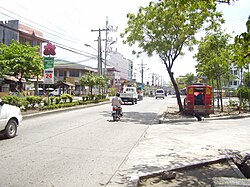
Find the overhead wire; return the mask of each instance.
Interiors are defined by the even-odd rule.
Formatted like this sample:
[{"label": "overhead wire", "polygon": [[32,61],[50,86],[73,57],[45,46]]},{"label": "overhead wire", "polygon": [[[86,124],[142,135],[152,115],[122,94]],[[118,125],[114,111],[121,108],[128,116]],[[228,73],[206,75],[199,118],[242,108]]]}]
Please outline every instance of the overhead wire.
[{"label": "overhead wire", "polygon": [[[87,57],[91,57],[88,55],[96,56],[96,55],[80,50],[67,46],[51,40],[48,40],[56,44],[57,47],[58,45],[58,47],[63,49],[77,54],[86,56]],[[32,22],[32,23],[40,26],[49,30],[53,32],[55,32],[62,35],[64,35],[60,33],[52,30],[51,30],[48,28],[42,25],[35,23],[32,21],[28,19],[24,18],[24,17],[17,14],[2,7],[0,7],[2,9],[9,12],[26,20]],[[52,33],[50,33],[41,29],[39,29],[37,30],[41,30],[41,31],[49,34],[55,37],[68,41],[76,43],[74,41],[70,40],[66,39],[68,38],[63,38],[59,36]],[[17,19],[5,13],[1,12],[0,13],[2,14],[13,19]],[[22,23],[26,25],[35,28],[33,29],[37,29],[37,28],[32,25],[25,23],[21,21]],[[85,54],[80,54],[82,53],[87,53]],[[65,34],[64,36],[66,36]],[[76,40],[75,38],[74,40]]]},{"label": "overhead wire", "polygon": [[[66,50],[79,55],[82,55],[89,58],[81,61],[77,61],[74,63],[79,63],[88,61],[92,59],[97,59],[97,55],[80,50],[67,46],[63,44],[61,44],[52,40],[47,40],[55,44],[55,46],[64,50]],[[62,35],[68,37],[65,35],[56,31],[52,30],[51,29],[40,24],[38,24],[26,18],[15,13],[0,6],[0,8],[6,11],[32,23],[48,30],[56,33],[60,35]],[[34,28],[35,29],[41,30],[43,32],[58,38],[68,41],[73,42],[72,40],[68,40],[67,38],[63,38],[57,35],[43,30],[44,29],[37,28],[32,25],[26,23],[22,21],[21,22],[26,25]],[[17,19],[5,13],[1,12],[0,13],[1,14],[2,14],[13,19]],[[106,64],[110,66],[115,66],[115,64],[107,61]],[[128,70],[122,67],[120,67],[118,68],[126,71]],[[76,40],[75,38],[69,37],[73,39]],[[23,6],[22,8],[24,8]]]},{"label": "overhead wire", "polygon": [[[67,36],[61,33],[54,30],[52,30],[52,29],[37,23],[18,14],[14,13],[14,12],[0,6],[0,8],[8,12],[21,18],[25,20],[41,27],[45,29],[47,29],[45,30],[38,28],[34,27],[34,26],[29,24],[22,21],[20,22],[24,22],[23,23],[36,29],[38,29],[50,35],[55,36],[61,39],[68,40],[66,41],[74,42],[79,41],[79,39],[73,38],[69,36]],[[52,33],[51,33],[46,30],[49,30],[50,31],[60,35],[65,36],[67,37],[66,39]],[[0,12],[0,13],[13,19],[14,19],[16,18],[9,16],[11,15],[5,14],[7,13]],[[71,39],[67,39],[68,38],[69,38]]]},{"label": "overhead wire", "polygon": [[[61,36],[56,35],[52,33],[50,33],[42,29],[35,27],[34,26],[24,22],[20,20],[19,19],[20,22],[37,30],[39,30],[43,32],[44,33],[46,33],[52,36],[65,40],[71,42],[75,42],[72,40],[70,40],[66,38],[62,38]],[[17,19],[13,17],[2,12],[0,12],[0,14],[4,15],[13,19]]]}]

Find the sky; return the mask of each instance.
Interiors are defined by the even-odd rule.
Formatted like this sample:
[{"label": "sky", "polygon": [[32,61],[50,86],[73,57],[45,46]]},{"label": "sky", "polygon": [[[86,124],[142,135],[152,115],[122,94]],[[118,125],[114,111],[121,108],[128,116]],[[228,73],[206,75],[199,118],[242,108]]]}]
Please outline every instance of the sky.
[{"label": "sky", "polygon": [[[140,6],[146,6],[151,0],[93,0],[89,1],[79,0],[64,1],[60,0],[45,0],[41,1],[29,0],[0,0],[0,21],[4,21],[14,19],[18,19],[22,23],[42,31],[45,38],[68,47],[76,49],[87,56],[80,55],[57,48],[56,51],[56,58],[63,59],[96,67],[97,65],[97,59],[90,60],[92,56],[97,56],[97,41],[98,33],[90,30],[106,29],[106,19],[110,28],[114,28],[113,31],[108,33],[108,38],[117,42],[109,46],[114,50],[116,50],[126,58],[132,60],[134,63],[136,79],[140,79],[140,64],[144,63],[144,81],[150,81],[153,73],[162,77],[167,82],[170,80],[167,73],[166,68],[157,57],[153,57],[149,58],[145,55],[139,58],[132,55],[130,47],[123,45],[119,34],[123,32],[127,25],[127,13],[136,13]],[[239,0],[230,5],[222,3],[218,5],[218,10],[222,12],[226,21],[223,27],[228,33],[234,36],[243,32],[247,32],[245,24],[250,14],[250,0]],[[192,52],[185,51],[185,56],[178,58],[174,65],[173,69],[175,77],[189,73],[195,73],[195,66],[197,62],[192,58],[196,51]],[[105,32],[102,32],[101,37],[105,39]],[[92,47],[87,47],[86,44]]]}]

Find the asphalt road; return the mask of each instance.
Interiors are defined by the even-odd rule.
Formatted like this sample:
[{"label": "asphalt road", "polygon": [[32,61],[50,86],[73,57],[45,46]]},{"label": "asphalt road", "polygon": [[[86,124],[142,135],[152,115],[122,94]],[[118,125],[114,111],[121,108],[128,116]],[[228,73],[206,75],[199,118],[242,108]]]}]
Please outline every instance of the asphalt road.
[{"label": "asphalt road", "polygon": [[123,105],[124,116],[120,122],[112,122],[110,104],[93,107],[32,118],[24,119],[22,127],[20,125],[18,136],[13,139],[0,139],[0,187],[11,186],[17,187],[22,186],[28,187],[32,186],[79,186],[90,187],[105,186],[115,174],[133,148],[137,145],[140,139],[145,133],[149,126],[158,122],[158,115],[162,113],[166,108],[168,99],[162,100],[156,100],[153,98],[147,98],[142,101],[139,101],[137,105]]}]

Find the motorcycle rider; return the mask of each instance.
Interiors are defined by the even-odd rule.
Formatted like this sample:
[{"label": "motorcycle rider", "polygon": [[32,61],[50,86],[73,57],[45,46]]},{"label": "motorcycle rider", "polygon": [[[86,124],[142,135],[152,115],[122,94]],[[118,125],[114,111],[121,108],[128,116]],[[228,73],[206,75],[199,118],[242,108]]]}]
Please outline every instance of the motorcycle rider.
[{"label": "motorcycle rider", "polygon": [[122,115],[122,107],[121,106],[123,103],[120,97],[120,93],[118,92],[117,92],[115,97],[113,98],[112,99],[112,106],[117,106],[119,109],[120,114]]}]

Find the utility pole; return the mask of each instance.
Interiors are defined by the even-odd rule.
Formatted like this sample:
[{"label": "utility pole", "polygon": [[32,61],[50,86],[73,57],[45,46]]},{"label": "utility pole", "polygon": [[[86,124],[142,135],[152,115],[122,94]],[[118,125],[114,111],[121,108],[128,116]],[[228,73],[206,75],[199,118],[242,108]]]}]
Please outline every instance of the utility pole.
[{"label": "utility pole", "polygon": [[101,41],[101,31],[105,31],[108,29],[100,29],[100,28],[97,30],[93,30],[92,28],[91,32],[95,32],[98,31],[98,74],[99,76],[103,75],[102,70],[102,56]]},{"label": "utility pole", "polygon": [[108,26],[108,17],[106,17],[106,28],[105,32],[106,30],[105,44],[105,52],[104,67],[104,76],[108,75],[107,74],[107,43],[108,29],[109,31]]},{"label": "utility pole", "polygon": [[[143,86],[143,80],[144,82],[143,78],[144,80],[144,70],[145,66],[143,66],[147,64],[143,64],[143,60],[141,60],[141,64],[137,64],[140,65],[141,72],[140,70],[141,74],[141,80]],[[147,70],[148,70],[148,69],[147,68]]]}]

